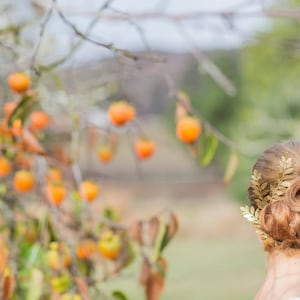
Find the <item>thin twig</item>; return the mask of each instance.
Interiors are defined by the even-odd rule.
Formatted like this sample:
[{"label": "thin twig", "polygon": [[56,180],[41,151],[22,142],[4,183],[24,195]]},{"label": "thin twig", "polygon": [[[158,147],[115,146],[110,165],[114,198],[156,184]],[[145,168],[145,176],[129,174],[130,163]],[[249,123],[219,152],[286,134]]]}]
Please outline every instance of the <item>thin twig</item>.
[{"label": "thin twig", "polygon": [[44,20],[41,25],[38,39],[33,50],[32,58],[31,63],[31,68],[38,76],[41,75],[38,69],[37,69],[35,65],[37,56],[41,46],[42,41],[46,28],[46,27],[50,20],[54,10],[54,5],[56,2],[56,0],[53,0],[53,4],[51,8],[48,11],[46,15]]},{"label": "thin twig", "polygon": [[[160,11],[150,11],[138,13],[131,13],[131,18],[142,21],[146,21],[150,19],[163,19],[171,21],[185,21],[197,19],[205,17],[210,18],[217,18],[226,16],[230,16],[242,18],[251,18],[264,17],[285,18],[296,19],[300,18],[300,9],[267,9],[252,11],[243,11],[240,9],[230,8],[232,9],[210,10],[200,10],[186,13],[176,14],[164,13]],[[101,13],[93,11],[81,11],[68,9],[63,9],[57,5],[53,8],[58,12],[62,12],[64,14],[76,16],[98,16],[105,20],[119,21],[123,21],[127,19],[125,16],[106,13]],[[37,0],[34,0],[33,3],[38,6],[49,8],[49,3],[45,3]],[[248,0],[246,3],[248,6]]]},{"label": "thin twig", "polygon": [[207,55],[206,55],[199,49],[194,41],[187,32],[184,26],[179,22],[175,22],[176,25],[178,29],[185,41],[189,43],[193,55],[197,61],[199,65],[203,68],[205,72],[209,74],[214,81],[229,95],[232,96],[236,94],[237,90],[233,82],[209,59]]},{"label": "thin twig", "polygon": [[[48,65],[42,65],[41,64],[40,69],[47,70],[51,70],[66,62],[67,60],[71,58],[82,45],[84,41],[84,39],[80,39],[70,50],[66,55]],[[86,30],[85,29],[84,35],[88,35],[90,33],[97,23],[100,17],[98,16],[97,16],[93,19],[92,19]],[[103,4],[101,5],[98,11],[99,14],[102,10],[107,9],[114,0],[108,0]]]},{"label": "thin twig", "polygon": [[6,43],[7,42],[0,41],[0,47],[7,49],[10,53],[12,53],[14,57],[17,57],[19,54],[17,50],[16,50],[14,45]]},{"label": "thin twig", "polygon": [[67,19],[63,13],[59,9],[58,13],[62,21],[72,29],[76,35],[77,35],[83,39],[97,46],[99,46],[111,51],[112,52],[131,59],[137,61],[142,59],[143,60],[148,60],[152,62],[157,62],[161,63],[166,61],[165,58],[156,55],[140,54],[135,53],[130,51],[126,49],[116,47],[113,43],[107,43],[96,40],[90,37],[82,32],[71,22]]},{"label": "thin twig", "polygon": [[111,10],[120,14],[126,17],[129,24],[133,26],[136,30],[140,37],[145,47],[148,51],[151,50],[150,46],[145,36],[145,34],[144,30],[138,23],[134,21],[130,14],[114,8],[110,8]]}]

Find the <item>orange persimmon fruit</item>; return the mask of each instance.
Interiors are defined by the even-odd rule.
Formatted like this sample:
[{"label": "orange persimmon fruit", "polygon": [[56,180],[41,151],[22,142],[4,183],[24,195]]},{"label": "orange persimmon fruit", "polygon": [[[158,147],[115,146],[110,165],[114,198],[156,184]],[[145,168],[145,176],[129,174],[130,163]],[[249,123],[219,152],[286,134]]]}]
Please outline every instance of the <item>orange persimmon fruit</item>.
[{"label": "orange persimmon fruit", "polygon": [[192,143],[196,141],[199,137],[201,134],[202,130],[202,126],[200,120],[194,117],[186,116],[180,119],[177,124],[176,129],[176,134],[179,140],[186,143]]},{"label": "orange persimmon fruit", "polygon": [[0,158],[0,178],[4,177],[10,174],[10,173],[12,169],[11,162],[10,164],[9,160],[2,156]]},{"label": "orange persimmon fruit", "polygon": [[149,139],[140,138],[136,141],[135,146],[135,152],[138,158],[142,160],[146,159],[152,156],[155,151],[156,147],[156,146],[155,142]]},{"label": "orange persimmon fruit", "polygon": [[34,177],[31,171],[27,170],[20,170],[15,173],[13,181],[14,188],[19,192],[26,192],[30,190],[34,187],[35,181]]},{"label": "orange persimmon fruit", "polygon": [[10,118],[9,117],[11,114],[15,109],[18,103],[14,101],[10,101],[3,104],[3,106],[4,114],[6,118]]},{"label": "orange persimmon fruit", "polygon": [[60,170],[56,168],[53,167],[51,168],[47,171],[46,177],[46,181],[49,182],[61,182],[62,180],[62,174]]},{"label": "orange persimmon fruit", "polygon": [[76,251],[76,253],[77,257],[84,260],[87,259],[89,259],[95,254],[96,250],[96,245],[94,241],[92,240],[87,240],[89,239],[81,241],[77,246]]},{"label": "orange persimmon fruit", "polygon": [[60,205],[66,196],[66,189],[62,183],[53,182],[49,182],[46,186],[46,194],[48,198],[51,202],[52,203],[57,206]]},{"label": "orange persimmon fruit", "polygon": [[88,180],[84,180],[80,185],[80,187],[79,192],[81,197],[89,202],[91,202],[98,196],[99,192],[99,187],[93,182]]},{"label": "orange persimmon fruit", "polygon": [[100,161],[106,163],[110,162],[113,156],[113,154],[112,147],[108,144],[109,145],[103,144],[105,145],[100,145],[98,148],[97,155]]},{"label": "orange persimmon fruit", "polygon": [[99,251],[103,257],[104,257],[111,260],[115,259],[119,256],[122,247],[121,242],[120,236],[116,234],[109,231],[104,233],[98,243],[98,247]]},{"label": "orange persimmon fruit", "polygon": [[34,130],[42,130],[46,128],[49,124],[50,122],[50,118],[47,113],[46,113],[42,111],[33,111],[30,115],[30,120],[31,128]]},{"label": "orange persimmon fruit", "polygon": [[119,101],[112,103],[109,107],[108,112],[108,116],[111,123],[117,126],[121,126],[124,125],[134,119],[136,112],[135,108],[132,105],[125,101]]},{"label": "orange persimmon fruit", "polygon": [[18,72],[11,74],[8,78],[8,83],[11,89],[16,92],[19,93],[21,93],[25,91],[31,86],[31,82],[30,78],[27,74],[19,72]]}]

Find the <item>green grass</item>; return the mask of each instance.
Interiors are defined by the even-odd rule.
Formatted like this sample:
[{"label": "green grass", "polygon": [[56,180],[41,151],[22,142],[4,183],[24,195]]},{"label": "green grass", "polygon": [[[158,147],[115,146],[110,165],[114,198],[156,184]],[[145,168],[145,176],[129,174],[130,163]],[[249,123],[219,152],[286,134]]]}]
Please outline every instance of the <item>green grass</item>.
[{"label": "green grass", "polygon": [[[185,239],[181,238],[174,241],[166,251],[165,255],[169,263],[166,286],[161,300],[177,300],[181,299],[190,300],[214,300],[218,299],[227,300],[248,300],[253,299],[255,293],[263,279],[265,266],[265,258],[261,247],[258,241],[251,238],[242,237],[244,238],[232,237],[234,238],[210,239]],[[144,299],[142,290],[137,282],[138,264],[136,264],[124,273],[124,277],[114,279],[109,283],[105,283],[105,289],[118,289],[122,290],[127,294],[129,299],[135,300]]]}]

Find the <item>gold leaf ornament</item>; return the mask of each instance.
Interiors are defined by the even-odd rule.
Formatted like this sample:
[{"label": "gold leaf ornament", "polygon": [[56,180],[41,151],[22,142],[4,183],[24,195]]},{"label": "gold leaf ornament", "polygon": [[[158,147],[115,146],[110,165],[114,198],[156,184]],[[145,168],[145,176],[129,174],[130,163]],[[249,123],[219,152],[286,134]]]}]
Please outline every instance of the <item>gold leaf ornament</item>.
[{"label": "gold leaf ornament", "polygon": [[246,220],[250,222],[255,226],[260,226],[259,218],[260,210],[259,208],[256,209],[252,206],[243,206],[245,207],[240,207],[240,211],[241,210],[243,215]]},{"label": "gold leaf ornament", "polygon": [[259,216],[261,211],[260,208],[255,209],[253,206],[249,207],[250,206],[243,206],[245,207],[240,207],[240,209],[245,219],[250,222],[255,226],[257,235],[258,235],[261,240],[265,240],[271,238],[266,233],[261,230],[260,225]]},{"label": "gold leaf ornament", "polygon": [[277,182],[277,186],[271,188],[271,196],[270,200],[271,202],[275,202],[281,200],[282,196],[284,196],[285,192],[288,187],[290,187],[290,183],[289,180],[293,179],[295,170],[293,165],[293,161],[290,157],[288,158],[284,156],[282,156],[279,163],[278,177]]},{"label": "gold leaf ornament", "polygon": [[260,172],[259,174],[255,168],[251,177],[251,184],[252,190],[254,194],[257,198],[255,200],[257,207],[261,209],[267,205],[269,201],[268,196],[269,192],[270,194],[270,190],[268,187],[268,183],[266,182],[262,182],[261,184],[261,180],[262,178]]},{"label": "gold leaf ornament", "polygon": [[255,168],[251,177],[251,181],[250,185],[253,193],[255,196],[255,203],[257,207],[251,206],[245,206],[240,208],[244,218],[250,222],[256,227],[256,231],[261,240],[272,239],[269,235],[261,230],[259,218],[261,210],[270,203],[276,202],[281,200],[284,195],[286,191],[291,185],[290,180],[294,178],[295,170],[293,161],[291,157],[282,156],[279,162],[277,184],[276,186],[270,184],[270,185],[266,182],[262,182],[262,176]]}]

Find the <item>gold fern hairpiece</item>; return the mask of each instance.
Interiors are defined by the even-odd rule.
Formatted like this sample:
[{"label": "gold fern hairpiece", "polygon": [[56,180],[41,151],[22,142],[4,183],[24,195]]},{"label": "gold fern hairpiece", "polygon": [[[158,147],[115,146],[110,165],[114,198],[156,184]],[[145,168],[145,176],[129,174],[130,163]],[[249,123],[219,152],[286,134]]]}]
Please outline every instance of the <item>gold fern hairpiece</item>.
[{"label": "gold fern hairpiece", "polygon": [[285,193],[286,189],[290,186],[290,180],[294,178],[294,173],[295,171],[292,158],[284,156],[282,156],[279,162],[277,184],[276,186],[270,185],[266,181],[262,183],[262,176],[255,168],[251,177],[251,181],[250,185],[255,196],[255,200],[256,208],[253,206],[245,206],[240,208],[245,219],[252,223],[255,227],[258,235],[262,240],[266,240],[269,236],[261,230],[259,218],[261,210],[267,205],[274,202],[281,200],[281,198]]}]

